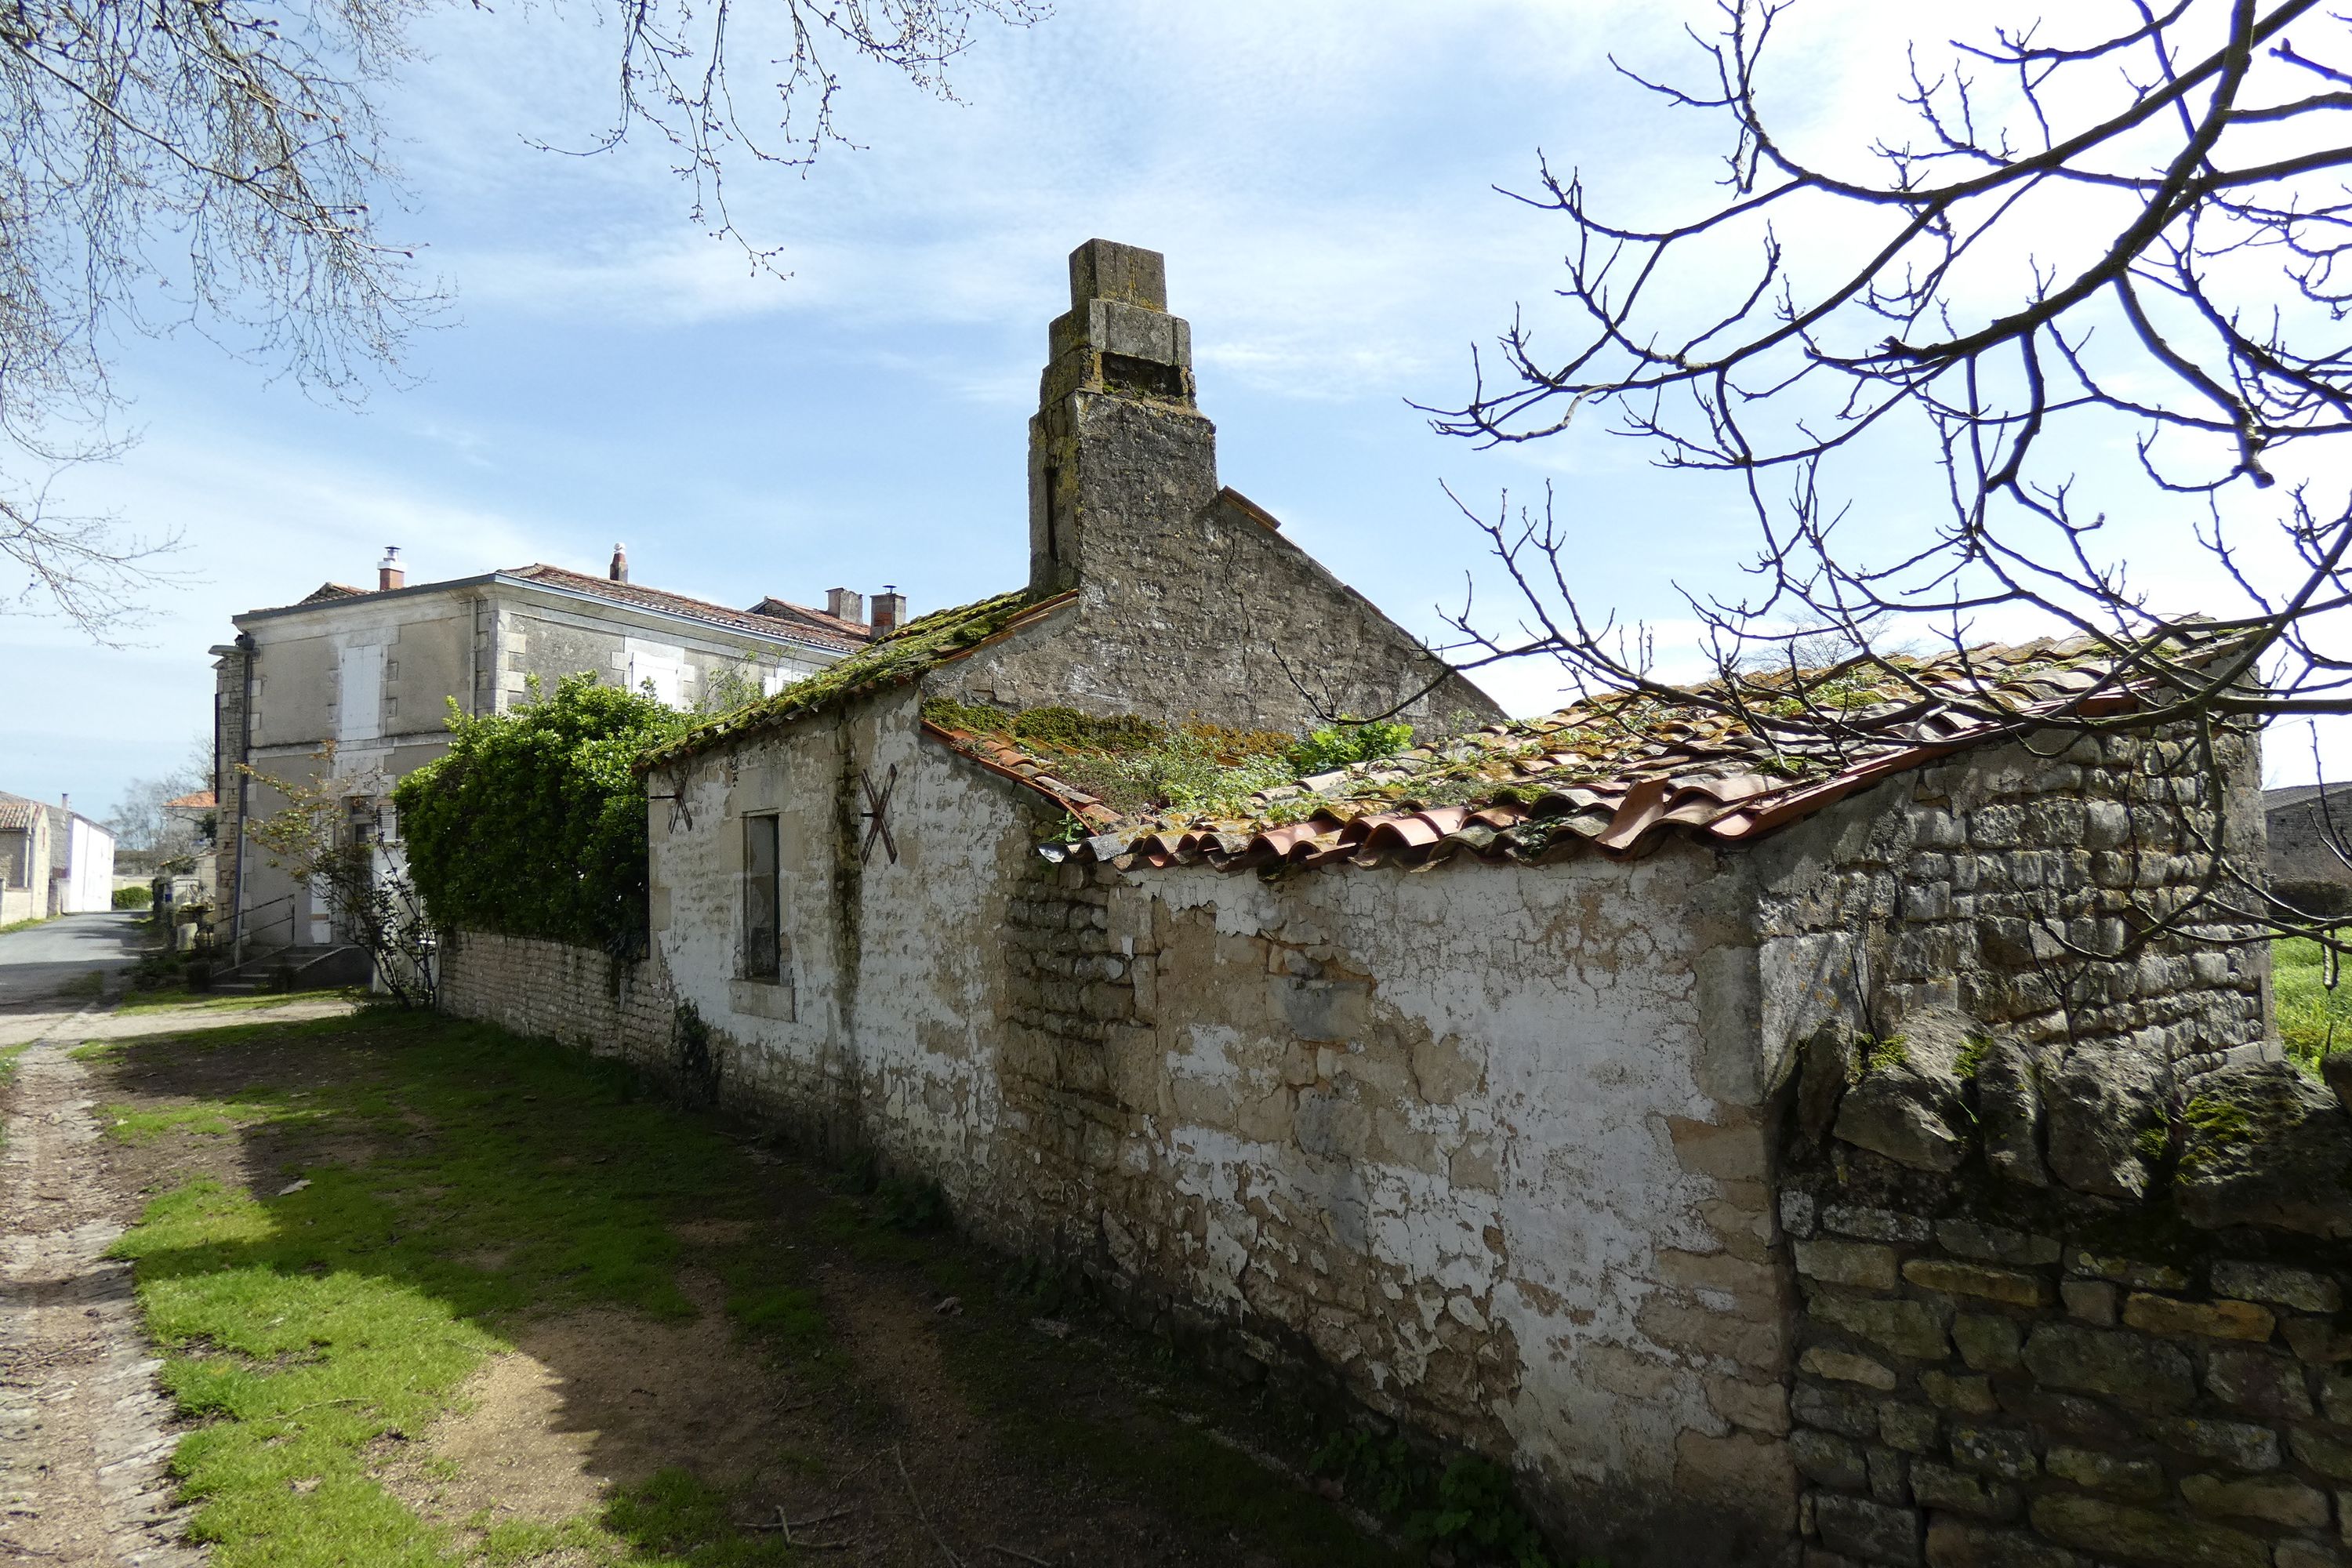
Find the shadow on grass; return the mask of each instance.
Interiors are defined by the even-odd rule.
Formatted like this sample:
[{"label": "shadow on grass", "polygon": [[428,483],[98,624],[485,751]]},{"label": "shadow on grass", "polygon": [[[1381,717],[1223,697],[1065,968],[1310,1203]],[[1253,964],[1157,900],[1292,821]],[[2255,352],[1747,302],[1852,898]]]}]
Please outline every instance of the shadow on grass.
[{"label": "shadow on grass", "polygon": [[[721,1568],[812,1560],[737,1521],[772,1514],[775,1494],[700,1464],[666,1467],[614,1493],[593,1518],[489,1521],[471,1532],[421,1518],[379,1483],[382,1464],[456,1405],[466,1378],[536,1320],[604,1307],[675,1323],[697,1314],[680,1282],[682,1222],[715,1222],[734,1239],[689,1250],[716,1277],[735,1330],[817,1405],[826,1447],[869,1456],[887,1444],[899,1416],[870,1391],[832,1329],[813,1271],[818,1261],[898,1276],[971,1305],[934,1328],[945,1363],[999,1447],[1034,1471],[1023,1490],[1161,1515],[1156,1528],[1202,1549],[1139,1561],[1396,1563],[1320,1500],[1285,1482],[1201,1428],[1200,1400],[1103,1397],[1139,1379],[1181,1385],[1174,1370],[1110,1335],[1052,1343],[1027,1328],[1040,1303],[1034,1279],[1007,1278],[987,1255],[942,1237],[909,1237],[877,1221],[925,1211],[833,1191],[798,1166],[758,1167],[718,1126],[650,1098],[629,1069],[485,1026],[396,1013],[284,1024],[191,1020],[202,1032],[112,1042],[90,1061],[106,1098],[160,1096],[191,1101],[121,1117],[123,1150],[153,1160],[176,1138],[189,1158],[157,1171],[156,1197],[114,1250],[136,1262],[142,1309],[166,1353],[164,1382],[194,1426],[173,1459],[219,1567],[343,1563],[571,1562]],[[614,1474],[607,1436],[582,1415],[627,1392],[583,1387],[612,1370],[560,1366],[566,1427],[587,1433],[590,1473]],[[803,1464],[825,1476],[829,1453]]]}]

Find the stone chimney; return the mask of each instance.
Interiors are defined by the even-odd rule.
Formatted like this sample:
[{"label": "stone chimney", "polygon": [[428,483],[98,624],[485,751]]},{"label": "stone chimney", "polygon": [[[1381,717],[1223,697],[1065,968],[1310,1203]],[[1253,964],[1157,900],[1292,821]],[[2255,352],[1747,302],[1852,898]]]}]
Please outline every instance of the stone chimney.
[{"label": "stone chimney", "polygon": [[907,599],[891,584],[886,584],[884,590],[872,598],[871,635],[877,638],[887,636],[904,622]]},{"label": "stone chimney", "polygon": [[379,591],[389,591],[404,586],[404,571],[399,559],[399,546],[386,546],[383,558],[379,564]]},{"label": "stone chimney", "polygon": [[836,587],[826,590],[826,613],[839,619],[861,623],[865,620],[862,595],[845,588]]},{"label": "stone chimney", "polygon": [[608,579],[615,583],[625,584],[629,581],[628,567],[625,546],[616,542],[608,569]]},{"label": "stone chimney", "polygon": [[1046,593],[1079,584],[1090,573],[1117,574],[1166,569],[1168,562],[1150,558],[1150,542],[1178,518],[1189,518],[1217,496],[1213,426],[1195,407],[1189,324],[1167,312],[1164,258],[1156,252],[1093,238],[1069,256],[1072,309],[1049,327],[1049,361],[1042,376],[1040,410],[1032,422],[1030,462],[1032,589]]}]

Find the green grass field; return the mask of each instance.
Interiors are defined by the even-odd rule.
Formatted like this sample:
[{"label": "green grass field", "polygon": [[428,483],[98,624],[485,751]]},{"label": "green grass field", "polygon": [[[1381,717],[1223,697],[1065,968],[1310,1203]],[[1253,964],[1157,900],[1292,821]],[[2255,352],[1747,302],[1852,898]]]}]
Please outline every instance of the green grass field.
[{"label": "green grass field", "polygon": [[2296,1059],[2312,1068],[2331,1050],[2352,1048],[2352,973],[2342,973],[2333,992],[2328,988],[2325,953],[2317,943],[2303,937],[2278,940],[2273,946],[2274,1006],[2278,1027],[2286,1050]]},{"label": "green grass field", "polygon": [[[1106,1487],[1215,1540],[1244,1540],[1286,1564],[1388,1564],[1403,1561],[1332,1508],[1216,1439],[1219,1393],[1150,1352],[1045,1340],[1030,1325],[1038,1311],[1084,1311],[1084,1302],[936,1231],[936,1205],[889,1183],[752,1162],[716,1124],[651,1097],[627,1069],[490,1028],[395,1012],[285,1024],[190,1010],[190,1033],[93,1043],[76,1053],[99,1079],[100,1121],[126,1158],[165,1163],[142,1215],[113,1250],[136,1264],[139,1299],[189,1432],[173,1460],[216,1568],[541,1563],[567,1568],[732,1568],[836,1561],[738,1524],[758,1501],[671,1466],[572,1519],[434,1521],[411,1510],[382,1482],[385,1446],[413,1442],[459,1405],[467,1377],[530,1323],[580,1308],[614,1309],[673,1323],[697,1315],[680,1286],[681,1226],[739,1226],[740,1238],[693,1244],[692,1265],[718,1276],[735,1337],[832,1414],[834,1437],[806,1463],[832,1476],[869,1465],[897,1421],[840,1340],[812,1273],[819,1259],[967,1303],[953,1319],[918,1309],[965,1405],[1002,1447],[1091,1496]],[[780,1211],[802,1215],[800,1233],[777,1230]],[[1128,1395],[1147,1381],[1152,1395],[1139,1415]]]}]

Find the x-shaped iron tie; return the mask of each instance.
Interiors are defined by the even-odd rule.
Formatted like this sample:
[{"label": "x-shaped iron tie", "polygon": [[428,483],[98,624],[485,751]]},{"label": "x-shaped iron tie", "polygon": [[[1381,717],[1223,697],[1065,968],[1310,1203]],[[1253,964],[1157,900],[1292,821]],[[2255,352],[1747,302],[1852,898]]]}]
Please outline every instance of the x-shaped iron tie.
[{"label": "x-shaped iron tie", "polygon": [[860,778],[868,808],[860,814],[869,823],[861,852],[861,865],[870,861],[871,853],[877,840],[884,846],[891,863],[895,864],[898,858],[887,818],[889,803],[897,780],[896,763],[888,767],[884,783],[878,793],[868,772],[861,768]]}]

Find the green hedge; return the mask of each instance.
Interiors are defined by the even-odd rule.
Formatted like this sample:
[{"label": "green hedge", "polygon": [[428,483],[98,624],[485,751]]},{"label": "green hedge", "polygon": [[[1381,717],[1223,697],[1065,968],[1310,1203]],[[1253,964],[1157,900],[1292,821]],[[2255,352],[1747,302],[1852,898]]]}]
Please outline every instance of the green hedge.
[{"label": "green hedge", "polygon": [[692,721],[650,697],[601,685],[585,673],[566,678],[544,699],[500,715],[465,717],[452,710],[450,752],[400,781],[394,794],[411,879],[435,923],[602,947],[619,953],[639,952],[646,927],[646,795],[630,763],[644,750],[674,736]]}]

